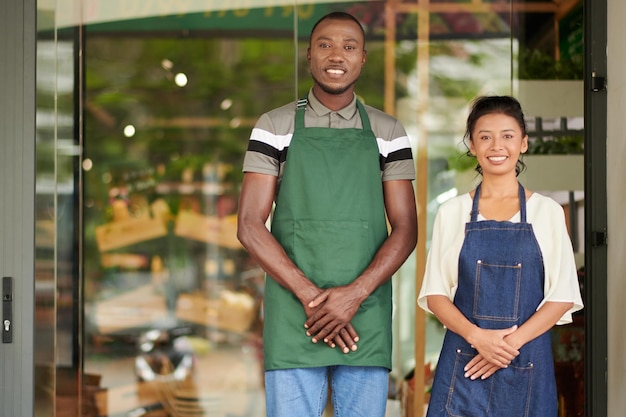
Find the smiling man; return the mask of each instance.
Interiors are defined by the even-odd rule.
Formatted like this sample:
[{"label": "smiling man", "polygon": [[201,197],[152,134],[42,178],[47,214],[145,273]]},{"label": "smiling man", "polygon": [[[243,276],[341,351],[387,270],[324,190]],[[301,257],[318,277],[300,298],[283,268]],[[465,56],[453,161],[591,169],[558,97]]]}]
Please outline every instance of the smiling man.
[{"label": "smiling man", "polygon": [[[264,355],[267,415],[271,417],[320,417],[324,411],[330,383],[335,416],[385,416],[389,373],[391,365],[391,277],[414,249],[417,237],[417,219],[412,182],[415,172],[409,141],[402,125],[394,118],[357,100],[354,89],[366,59],[364,30],[356,18],[346,13],[336,12],[322,17],[313,27],[307,56],[314,85],[303,98],[262,115],[252,132],[244,162],[244,175],[238,211],[238,237],[244,246],[266,272],[265,299]],[[264,226],[275,203],[271,232]]]}]

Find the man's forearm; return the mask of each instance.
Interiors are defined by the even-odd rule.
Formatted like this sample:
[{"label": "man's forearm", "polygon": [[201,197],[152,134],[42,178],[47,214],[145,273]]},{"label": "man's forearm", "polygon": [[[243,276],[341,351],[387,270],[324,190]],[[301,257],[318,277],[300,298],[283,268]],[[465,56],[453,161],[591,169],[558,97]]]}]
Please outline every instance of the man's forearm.
[{"label": "man's forearm", "polygon": [[269,275],[279,284],[294,294],[303,304],[307,303],[319,293],[319,290],[289,258],[284,250],[275,238],[267,229],[264,224],[260,225],[248,224],[244,223],[239,225],[238,232],[238,238],[244,247],[263,270]]},{"label": "man's forearm", "polygon": [[390,279],[404,263],[415,247],[416,241],[416,236],[415,229],[395,229],[380,247],[369,265],[363,272],[351,285],[356,288],[364,296],[361,302],[380,286]]}]

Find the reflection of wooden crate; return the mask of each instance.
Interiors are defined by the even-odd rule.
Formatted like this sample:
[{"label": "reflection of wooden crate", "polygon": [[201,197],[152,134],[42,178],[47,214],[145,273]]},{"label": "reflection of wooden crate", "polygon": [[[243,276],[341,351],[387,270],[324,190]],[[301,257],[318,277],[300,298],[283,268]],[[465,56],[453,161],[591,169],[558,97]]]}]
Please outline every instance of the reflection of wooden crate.
[{"label": "reflection of wooden crate", "polygon": [[89,306],[86,313],[88,318],[94,323],[99,334],[108,334],[134,328],[149,327],[152,323],[166,319],[168,316],[165,297],[163,295],[156,292],[153,286],[148,284],[126,292],[108,299],[96,302],[93,306]]},{"label": "reflection of wooden crate", "polygon": [[[95,399],[96,408],[98,413],[89,416],[116,416],[139,415],[147,417],[202,417],[227,415],[221,410],[226,392],[218,390],[207,390],[192,380],[178,381],[165,378],[158,380],[111,388],[97,393]],[[247,393],[242,392],[242,399],[246,399]]]},{"label": "reflection of wooden crate", "polygon": [[209,299],[201,293],[180,294],[177,301],[176,315],[178,319],[216,328],[239,333],[247,331],[253,323],[255,316],[255,304],[253,298],[249,295],[245,293],[237,293],[224,290],[218,299]]},{"label": "reflection of wooden crate", "polygon": [[242,248],[241,244],[236,237],[237,231],[236,215],[232,215],[224,217],[210,216],[203,215],[189,210],[180,210],[176,219],[174,234],[178,236],[203,242],[215,244],[226,248],[237,249]]},{"label": "reflection of wooden crate", "polygon": [[165,225],[162,220],[145,217],[143,218],[132,218],[120,221],[115,221],[96,227],[95,231],[98,248],[101,252],[120,248],[141,242],[165,236],[168,233]]},{"label": "reflection of wooden crate", "polygon": [[[107,389],[96,393],[95,400],[98,412],[98,416],[109,416],[124,415],[141,407],[148,407],[161,404],[161,398],[156,387],[157,382],[142,382],[133,385],[129,385]],[[153,416],[166,417],[167,415],[164,410],[157,410],[145,415]]]}]

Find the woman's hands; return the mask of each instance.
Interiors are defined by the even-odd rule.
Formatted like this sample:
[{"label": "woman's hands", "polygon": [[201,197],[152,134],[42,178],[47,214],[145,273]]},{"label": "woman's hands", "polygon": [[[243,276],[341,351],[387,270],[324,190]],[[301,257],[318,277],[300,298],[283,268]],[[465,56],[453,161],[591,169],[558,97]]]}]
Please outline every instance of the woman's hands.
[{"label": "woman's hands", "polygon": [[517,356],[519,351],[524,345],[552,328],[563,315],[574,305],[570,302],[559,302],[547,301],[525,322],[519,328],[515,326],[502,330],[488,330],[476,328],[470,332],[468,342],[473,345],[479,351],[479,355],[472,359],[465,368],[465,376],[474,379],[479,378],[486,379],[498,370],[510,364],[505,361],[514,354],[513,358]]},{"label": "woman's hands", "polygon": [[479,353],[464,367],[465,377],[473,380],[478,378],[485,379],[491,376],[498,370],[502,368],[506,368],[519,353],[518,349],[512,344],[513,340],[508,338],[517,330],[517,326],[513,326],[509,328],[498,330],[487,330],[476,327],[471,337],[472,345]]},{"label": "woman's hands", "polygon": [[472,323],[463,315],[446,295],[429,295],[427,299],[428,307],[440,321],[449,330],[461,336],[474,348],[479,352],[464,368],[465,376],[471,379],[481,378],[486,379],[498,370],[508,366],[513,359],[519,355],[519,350],[527,340],[517,326],[496,330],[483,329]]}]

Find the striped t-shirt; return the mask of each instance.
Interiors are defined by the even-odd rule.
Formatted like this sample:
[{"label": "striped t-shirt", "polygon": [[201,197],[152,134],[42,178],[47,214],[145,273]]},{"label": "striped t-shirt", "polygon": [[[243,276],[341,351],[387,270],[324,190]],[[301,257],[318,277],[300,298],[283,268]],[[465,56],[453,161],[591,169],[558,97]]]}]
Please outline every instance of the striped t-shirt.
[{"label": "striped t-shirt", "polygon": [[[261,116],[252,131],[248,147],[243,164],[243,171],[273,175],[278,177],[278,184],[280,184],[289,147],[294,132],[296,101],[270,111]],[[415,167],[409,140],[404,127],[393,117],[375,108],[365,105],[365,109],[370,120],[370,125],[377,139],[382,181],[397,180],[415,180]],[[356,95],[349,105],[338,111],[332,111],[319,102],[310,90],[308,97],[308,103],[305,113],[305,127],[327,127],[339,129],[348,128],[363,128],[356,104]]]}]

